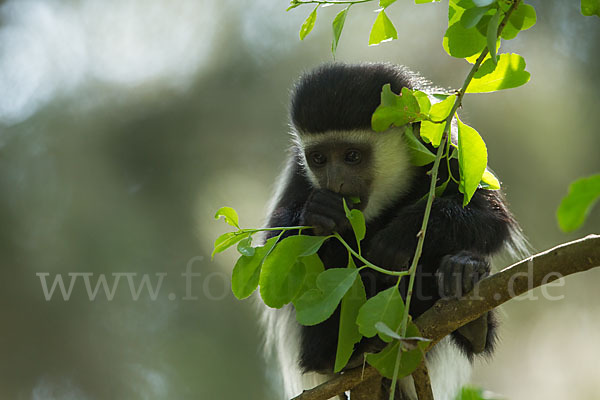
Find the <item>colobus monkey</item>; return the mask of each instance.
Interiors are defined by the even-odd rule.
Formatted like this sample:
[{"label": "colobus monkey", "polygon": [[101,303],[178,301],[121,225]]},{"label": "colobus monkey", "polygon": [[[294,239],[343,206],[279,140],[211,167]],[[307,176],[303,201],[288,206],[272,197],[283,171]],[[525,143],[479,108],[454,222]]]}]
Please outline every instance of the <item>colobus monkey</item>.
[{"label": "colobus monkey", "polygon": [[[367,235],[362,244],[363,252],[372,263],[389,268],[409,265],[415,249],[425,207],[424,195],[429,191],[431,165],[420,167],[411,165],[403,136],[403,128],[393,128],[383,133],[371,130],[371,116],[379,104],[382,87],[389,83],[393,92],[399,94],[402,87],[432,92],[428,83],[403,67],[382,63],[351,65],[335,63],[324,65],[301,77],[295,86],[291,100],[291,130],[293,143],[288,164],[279,181],[268,219],[268,227],[308,225],[315,227],[314,234],[323,235],[338,232],[351,243],[352,232],[343,209],[343,198],[361,198],[356,206],[364,213],[367,224]],[[478,189],[469,204],[463,208],[463,196],[451,180],[443,195],[434,200],[410,309],[411,314],[415,319],[443,296],[459,297],[470,290],[476,282],[490,272],[490,257],[504,247],[520,249],[523,242],[519,226],[507,208],[500,191]],[[301,326],[296,322],[293,307],[289,305],[281,310],[266,309],[267,345],[272,347],[282,373],[287,399],[329,378],[333,370],[338,336],[339,308],[331,318],[315,326]],[[496,337],[496,318],[490,312],[458,330],[435,346],[426,356],[436,400],[453,399],[460,387],[468,380],[474,354],[491,354]],[[348,252],[334,239],[329,239],[318,253],[326,268],[346,266]],[[366,269],[360,272],[369,297],[395,284],[395,278]],[[377,339],[364,339],[358,345],[348,367],[361,365],[364,352],[381,350],[384,344]],[[416,399],[411,377],[400,381],[397,399]],[[448,176],[447,163],[441,163],[439,180],[444,183]],[[456,160],[452,159],[453,176],[459,177]],[[420,125],[414,124],[413,128],[417,133]]]}]

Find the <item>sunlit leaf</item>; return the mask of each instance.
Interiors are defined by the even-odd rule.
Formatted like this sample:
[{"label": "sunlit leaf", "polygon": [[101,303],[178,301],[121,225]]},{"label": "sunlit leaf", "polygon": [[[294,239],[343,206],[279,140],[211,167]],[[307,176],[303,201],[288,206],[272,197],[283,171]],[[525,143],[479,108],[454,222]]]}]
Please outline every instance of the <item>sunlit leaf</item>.
[{"label": "sunlit leaf", "polygon": [[517,54],[500,54],[496,65],[490,58],[482,64],[468,87],[466,93],[482,93],[518,87],[528,82],[530,78],[530,73],[524,70],[526,66],[524,58]]},{"label": "sunlit leaf", "polygon": [[455,400],[492,400],[488,396],[484,396],[483,389],[467,386],[462,387],[460,392],[457,396]]},{"label": "sunlit leaf", "polygon": [[483,175],[480,183],[480,187],[487,190],[499,190],[500,188],[500,183],[496,176],[490,171],[486,169]]},{"label": "sunlit leaf", "polygon": [[267,254],[272,250],[276,243],[278,237],[274,237],[266,241],[265,246],[256,247],[253,255],[249,256],[241,256],[237,261],[234,267],[232,275],[232,290],[235,296],[240,300],[246,298],[251,295],[258,286],[261,267]]},{"label": "sunlit leaf", "polygon": [[396,2],[398,0],[379,0],[379,6],[383,8],[385,8],[392,4]]},{"label": "sunlit leaf", "polygon": [[314,9],[309,15],[302,25],[300,30],[299,33],[300,40],[304,40],[304,39],[312,30],[315,24],[315,23],[317,16],[317,10],[319,6],[318,4]]},{"label": "sunlit leaf", "polygon": [[446,125],[446,122],[440,123],[434,123],[427,121],[422,121],[420,129],[420,135],[426,143],[431,143],[436,149],[440,145],[443,134],[444,129]]},{"label": "sunlit leaf", "polygon": [[369,40],[369,45],[376,45],[381,43],[387,41],[393,40],[398,38],[396,29],[392,22],[386,14],[383,9],[378,15],[371,29]]},{"label": "sunlit leaf", "polygon": [[214,218],[217,220],[221,217],[225,218],[226,223],[239,229],[239,220],[237,212],[233,208],[229,207],[221,207],[216,213]]},{"label": "sunlit leaf", "polygon": [[589,177],[578,179],[571,184],[567,195],[562,200],[557,212],[557,217],[560,228],[566,232],[574,231],[582,225],[594,205],[600,196],[600,174]]},{"label": "sunlit leaf", "polygon": [[400,96],[396,95],[392,92],[389,83],[382,87],[381,103],[373,113],[371,123],[374,130],[378,132],[387,130],[392,124],[398,127],[404,126],[409,123],[424,120],[428,118],[428,114],[421,111],[420,101],[424,102],[423,97],[415,94],[412,90],[404,87]]},{"label": "sunlit leaf", "polygon": [[425,115],[429,113],[431,108],[431,101],[428,94],[418,90],[413,90],[413,94],[419,105],[420,111],[421,114]]},{"label": "sunlit leaf", "polygon": [[586,16],[590,16],[595,15],[600,17],[600,0],[581,0],[581,11],[582,15]]},{"label": "sunlit leaf", "polygon": [[486,39],[476,27],[465,28],[460,21],[465,10],[461,7],[451,1],[449,5],[449,25],[443,39],[443,46],[446,52],[453,57],[464,58],[471,56],[480,52],[486,45]]},{"label": "sunlit leaf", "polygon": [[333,30],[332,51],[333,56],[335,57],[336,52],[341,34],[344,26],[345,20],[351,5],[349,5],[338,13],[334,19],[332,25]]},{"label": "sunlit leaf", "polygon": [[286,10],[287,11],[289,11],[303,4],[299,1],[293,0],[290,3],[290,4]]},{"label": "sunlit leaf", "polygon": [[468,204],[479,185],[487,165],[487,149],[485,144],[478,132],[458,119],[458,152],[460,175],[459,191],[464,194],[463,206]]},{"label": "sunlit leaf", "polygon": [[440,102],[433,104],[430,109],[429,114],[430,119],[437,122],[445,121],[448,117],[453,107],[456,100],[456,96],[449,96]]}]

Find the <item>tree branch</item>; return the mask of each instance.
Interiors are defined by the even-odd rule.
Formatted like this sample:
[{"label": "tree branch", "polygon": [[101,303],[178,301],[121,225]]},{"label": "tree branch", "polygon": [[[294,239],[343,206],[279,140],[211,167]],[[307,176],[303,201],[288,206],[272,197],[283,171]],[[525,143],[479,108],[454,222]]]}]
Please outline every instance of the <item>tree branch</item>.
[{"label": "tree branch", "polygon": [[[461,299],[441,300],[415,320],[422,336],[432,340],[432,345],[439,342],[442,338],[488,311],[515,297],[560,278],[600,266],[600,235],[589,235],[587,237],[559,245],[551,249],[520,261],[480,281],[471,292]],[[307,390],[292,400],[326,400],[338,394],[352,389],[362,382],[379,374],[374,368],[369,366],[364,369],[358,368],[343,373],[311,390]],[[413,375],[416,387],[431,386],[424,384],[423,379],[427,379],[422,370],[417,369]]]}]

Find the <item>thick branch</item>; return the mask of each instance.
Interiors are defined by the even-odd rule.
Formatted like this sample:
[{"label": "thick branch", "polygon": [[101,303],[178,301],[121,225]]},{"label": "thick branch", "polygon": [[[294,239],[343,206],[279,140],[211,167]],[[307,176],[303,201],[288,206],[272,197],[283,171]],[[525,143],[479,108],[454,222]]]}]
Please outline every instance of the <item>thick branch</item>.
[{"label": "thick branch", "polygon": [[[563,244],[523,260],[479,282],[470,294],[458,300],[441,300],[415,320],[422,336],[431,339],[434,344],[461,326],[475,319],[486,312],[521,294],[565,276],[589,270],[600,265],[600,235],[590,235],[584,238]],[[326,400],[338,394],[352,389],[362,382],[377,374],[376,370],[370,366],[364,369],[360,368],[348,371],[313,389],[305,391],[292,400]],[[477,294],[477,299],[471,298],[473,294]]]},{"label": "thick branch", "polygon": [[590,235],[584,238],[557,246],[551,249],[523,260],[509,267],[480,281],[474,288],[472,292],[463,298],[456,300],[441,300],[415,320],[423,336],[431,339],[436,342],[460,327],[473,320],[488,311],[521,294],[565,276],[591,269],[600,265],[600,235]]},{"label": "thick branch", "polygon": [[373,377],[377,376],[378,372],[372,367],[369,366],[364,369],[360,367],[350,370],[310,390],[306,390],[298,396],[291,400],[326,400],[339,394],[352,389],[362,382],[366,381]]}]

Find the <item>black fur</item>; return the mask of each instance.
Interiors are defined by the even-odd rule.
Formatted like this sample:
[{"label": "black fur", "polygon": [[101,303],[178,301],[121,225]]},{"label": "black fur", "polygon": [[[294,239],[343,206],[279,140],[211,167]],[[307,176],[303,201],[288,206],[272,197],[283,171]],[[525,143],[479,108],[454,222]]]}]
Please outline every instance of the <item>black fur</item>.
[{"label": "black fur", "polygon": [[413,88],[417,86],[422,87],[426,82],[405,68],[390,64],[368,64],[350,65],[338,63],[336,64],[325,64],[311,73],[304,75],[298,82],[295,87],[291,108],[291,119],[294,127],[306,133],[321,133],[332,130],[370,129],[372,113],[380,103],[381,87],[390,82],[392,91],[399,93],[402,87]]},{"label": "black fur", "polygon": [[[437,273],[443,260],[450,256],[462,255],[451,259],[454,263],[462,260],[467,264],[479,265],[500,249],[509,239],[512,226],[516,227],[516,223],[507,208],[500,192],[496,191],[477,190],[467,207],[462,206],[463,197],[454,184],[449,184],[444,195],[434,200],[421,259],[417,274],[411,307],[411,316],[417,317],[433,305],[448,288],[439,287]],[[399,93],[403,86],[420,88],[425,82],[403,68],[387,64],[346,65],[341,64],[326,65],[303,77],[296,86],[292,99],[291,119],[295,128],[305,134],[321,133],[332,130],[369,129],[372,114],[380,102],[380,94],[383,84],[390,83],[394,92]],[[367,222],[367,235],[362,245],[363,251],[373,263],[387,267],[409,264],[415,249],[425,207],[424,195],[429,191],[430,178],[427,173],[431,166],[415,168],[414,177],[408,190],[394,200],[392,205]],[[281,196],[269,220],[269,226],[294,226],[306,223],[306,213],[314,207],[314,199],[320,196],[305,176],[298,149],[294,150]],[[339,313],[337,311],[330,319],[316,326],[302,328],[300,365],[306,371],[331,372],[335,358],[338,330]],[[319,253],[326,267],[344,267],[347,261],[347,251],[334,239],[325,243]],[[369,297],[393,285],[396,280],[365,268],[361,273]],[[490,354],[495,340],[496,317],[490,312],[487,318],[487,338],[484,353]],[[452,337],[471,359],[474,354],[472,344],[458,331]],[[362,351],[384,346],[375,339],[361,341],[356,351],[359,357]],[[354,242],[347,225],[336,223],[349,244]],[[448,175],[446,163],[441,163],[439,181],[444,182]],[[465,272],[465,286],[479,278]],[[453,176],[459,177],[455,160],[452,160]]]}]

